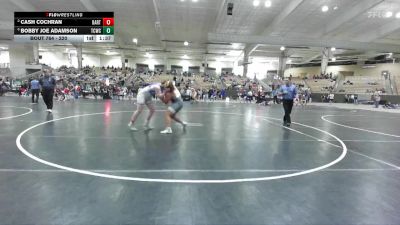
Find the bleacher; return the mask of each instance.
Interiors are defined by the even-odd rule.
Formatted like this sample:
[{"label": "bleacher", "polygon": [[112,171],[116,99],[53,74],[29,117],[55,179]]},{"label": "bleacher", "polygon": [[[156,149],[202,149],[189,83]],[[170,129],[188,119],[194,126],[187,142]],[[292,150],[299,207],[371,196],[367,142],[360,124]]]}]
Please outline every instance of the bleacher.
[{"label": "bleacher", "polygon": [[311,90],[311,92],[316,93],[328,93],[332,91],[334,89],[336,81],[329,79],[307,79],[306,81],[305,79],[305,83]]},{"label": "bleacher", "polygon": [[0,68],[0,76],[7,77],[7,76],[11,76],[11,72],[10,68]]},{"label": "bleacher", "polygon": [[173,78],[173,76],[164,74],[160,74],[162,75],[147,76],[149,75],[140,76],[145,80],[146,83],[154,83],[161,82],[167,80],[172,80]]},{"label": "bleacher", "polygon": [[[103,85],[107,79],[111,86],[123,86],[130,87],[137,89],[144,84],[160,82],[167,80],[172,80],[175,76],[179,84],[180,88],[188,86],[198,89],[207,90],[214,88],[219,89],[226,89],[235,85],[249,87],[249,85],[255,86],[249,78],[232,75],[217,76],[210,74],[191,74],[175,75],[171,74],[167,71],[161,74],[152,72],[142,73],[136,73],[132,70],[122,70],[122,68],[108,67],[94,67],[84,66],[80,72],[77,68],[65,66],[62,66],[58,68],[50,68],[58,83],[69,84],[73,83],[95,85]],[[39,76],[43,73],[40,71],[35,75]],[[30,77],[26,77],[24,80],[28,81]]]},{"label": "bleacher", "polygon": [[214,86],[214,82],[208,81],[204,81],[204,77],[196,77],[194,80],[194,82],[195,86],[196,86],[201,89],[209,89],[213,87]]},{"label": "bleacher", "polygon": [[[179,83],[181,87],[186,85],[191,86],[195,88],[202,89],[209,89],[218,86],[215,81],[215,80],[210,78],[206,80],[204,76],[200,76],[196,75],[198,76],[191,76],[187,77],[183,76],[176,76],[177,78],[177,83]],[[147,75],[141,75],[140,76],[144,81],[146,83],[152,83],[161,82],[167,80],[172,80],[174,76],[174,75],[163,74],[159,75],[160,74],[151,76]],[[184,79],[183,84],[181,81],[182,77]]]},{"label": "bleacher", "polygon": [[380,90],[384,90],[385,84],[384,78],[379,77],[375,76],[347,76],[349,77],[345,77],[342,81],[341,80],[338,87],[337,92],[343,93],[360,94],[373,93],[376,89]]},{"label": "bleacher", "polygon": [[298,85],[303,86],[305,83],[303,79],[298,77],[292,77],[291,79],[292,83]]}]

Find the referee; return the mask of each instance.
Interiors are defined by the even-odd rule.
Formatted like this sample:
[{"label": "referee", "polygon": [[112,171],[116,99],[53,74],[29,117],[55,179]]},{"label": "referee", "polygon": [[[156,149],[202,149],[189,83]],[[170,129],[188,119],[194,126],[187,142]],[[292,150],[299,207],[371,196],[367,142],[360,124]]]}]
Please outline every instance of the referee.
[{"label": "referee", "polygon": [[294,100],[296,96],[297,92],[296,86],[293,84],[292,83],[290,78],[286,78],[288,79],[285,79],[285,85],[282,85],[279,90],[279,94],[282,96],[283,100],[282,99],[283,106],[285,113],[283,120],[283,125],[289,127],[290,127],[291,123],[291,119],[290,115],[292,110]]},{"label": "referee", "polygon": [[47,107],[47,110],[45,110],[49,113],[52,113],[53,106],[53,102],[54,90],[56,84],[55,79],[51,76],[50,72],[46,70],[44,74],[44,77],[40,80],[40,84],[42,88],[42,93],[43,99]]}]

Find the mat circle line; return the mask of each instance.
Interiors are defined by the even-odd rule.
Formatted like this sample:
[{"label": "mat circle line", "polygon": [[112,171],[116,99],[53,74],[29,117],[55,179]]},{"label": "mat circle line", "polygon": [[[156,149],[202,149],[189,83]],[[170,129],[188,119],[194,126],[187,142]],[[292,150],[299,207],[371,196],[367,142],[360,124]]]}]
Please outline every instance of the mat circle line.
[{"label": "mat circle line", "polygon": [[331,117],[338,116],[340,115],[323,115],[325,116],[321,116],[321,119],[326,122],[339,126],[344,127],[350,129],[362,131],[377,134],[387,136],[393,137],[400,138],[400,136],[398,135],[384,133],[382,132],[374,131],[366,129],[355,127],[350,126],[334,122],[327,119],[325,118],[327,117]]},{"label": "mat circle line", "polygon": [[[57,121],[73,118],[97,115],[104,115],[106,112],[102,112],[100,113],[93,113],[70,116],[51,120],[34,125],[26,129],[19,134],[16,139],[16,145],[21,152],[30,158],[36,161],[49,166],[68,171],[88,175],[112,179],[121,180],[145,182],[170,183],[202,184],[210,184],[233,183],[253,182],[260,181],[276,180],[304,175],[319,171],[330,167],[344,159],[347,153],[347,147],[343,141],[334,135],[328,132],[315,127],[299,123],[295,124],[319,131],[332,137],[340,143],[342,147],[342,152],[339,157],[327,164],[314,168],[302,171],[287,174],[272,176],[252,178],[230,179],[201,179],[197,180],[193,179],[171,179],[149,178],[122,176],[113,175],[101,173],[69,167],[50,162],[33,155],[24,148],[21,143],[22,136],[29,131],[40,126]],[[187,111],[185,112],[200,113],[221,114],[243,116],[245,114],[233,113],[229,113],[206,111]],[[108,114],[125,113],[133,113],[130,111],[116,111],[112,112],[107,112]],[[272,120],[276,120],[281,121],[281,119],[261,116],[253,116],[256,117]]]},{"label": "mat circle line", "polygon": [[33,112],[34,111],[30,108],[24,107],[8,106],[0,106],[0,108],[14,108],[27,109],[30,111],[22,114],[6,117],[0,117],[0,120],[5,120],[19,117],[27,115]]}]

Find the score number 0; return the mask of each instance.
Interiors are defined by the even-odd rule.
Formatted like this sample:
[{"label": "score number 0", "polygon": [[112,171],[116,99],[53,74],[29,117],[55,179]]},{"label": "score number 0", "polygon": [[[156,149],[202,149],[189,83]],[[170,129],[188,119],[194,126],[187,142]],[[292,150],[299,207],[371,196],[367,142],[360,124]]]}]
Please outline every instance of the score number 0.
[{"label": "score number 0", "polygon": [[114,18],[103,18],[103,34],[110,35],[110,34],[114,34]]},{"label": "score number 0", "polygon": [[103,18],[103,26],[114,26],[114,18]]}]

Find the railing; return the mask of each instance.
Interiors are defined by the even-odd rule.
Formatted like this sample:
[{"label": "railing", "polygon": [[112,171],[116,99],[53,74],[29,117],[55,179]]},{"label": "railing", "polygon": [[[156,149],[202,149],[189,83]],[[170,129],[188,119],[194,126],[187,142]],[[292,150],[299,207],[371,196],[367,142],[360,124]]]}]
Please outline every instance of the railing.
[{"label": "railing", "polygon": [[271,88],[268,84],[261,80],[258,80],[259,83],[264,89],[265,90],[269,91]]},{"label": "railing", "polygon": [[35,77],[39,77],[42,73],[42,71],[37,71],[32,73],[31,73],[27,75],[24,75],[16,77],[16,79],[21,80],[28,80],[30,78]]},{"label": "railing", "polygon": [[11,76],[11,70],[8,68],[0,68],[0,75],[3,76]]},{"label": "railing", "polygon": [[400,94],[398,89],[396,88],[398,87],[397,84],[398,81],[396,76],[390,76],[390,80],[392,91],[394,95],[398,95]]},{"label": "railing", "polygon": [[384,85],[384,87],[386,91],[387,94],[393,94],[393,88],[391,84],[391,80],[389,76],[386,80],[385,78]]},{"label": "railing", "polygon": [[0,63],[0,68],[10,68],[10,63]]},{"label": "railing", "polygon": [[344,76],[340,74],[336,77],[336,83],[334,88],[334,92],[337,93],[339,92],[340,88],[344,87],[343,86]]}]

